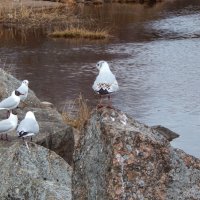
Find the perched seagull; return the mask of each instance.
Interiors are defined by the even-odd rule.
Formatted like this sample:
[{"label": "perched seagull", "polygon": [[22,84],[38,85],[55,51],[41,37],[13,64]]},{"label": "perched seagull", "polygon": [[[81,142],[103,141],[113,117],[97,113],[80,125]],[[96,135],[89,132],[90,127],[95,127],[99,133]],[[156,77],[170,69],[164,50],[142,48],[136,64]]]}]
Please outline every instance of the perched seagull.
[{"label": "perched seagull", "polygon": [[9,111],[10,115],[9,118],[4,120],[0,121],[0,130],[1,138],[3,141],[3,136],[2,134],[6,133],[6,140],[8,140],[7,133],[16,129],[18,121],[18,118],[16,113],[12,113],[12,111]]},{"label": "perched seagull", "polygon": [[32,111],[28,111],[25,116],[25,117],[20,123],[17,129],[17,133],[19,137],[25,138],[26,137],[31,136],[31,140],[32,140],[32,136],[38,133],[39,131],[39,126],[37,121],[36,120],[34,113]]},{"label": "perched seagull", "polygon": [[[100,105],[97,107],[102,107],[101,102],[101,96],[104,95],[108,95],[108,99],[110,100],[110,93],[112,93],[118,90],[119,88],[118,83],[116,79],[114,74],[111,71],[107,62],[105,61],[99,61],[96,65],[99,71],[99,75],[97,76],[95,81],[92,87],[95,92],[99,94],[100,94]],[[110,105],[109,107],[111,107]],[[111,104],[111,101],[110,102]]]},{"label": "perched seagull", "polygon": [[19,106],[20,100],[20,95],[24,94],[19,92],[20,91],[13,91],[11,95],[10,97],[9,95],[9,97],[5,99],[0,102],[0,108],[1,110],[5,109],[10,110],[17,108],[18,104]]},{"label": "perched seagull", "polygon": [[28,93],[28,91],[29,87],[28,89],[29,81],[27,80],[23,80],[21,85],[16,91],[20,92],[22,95],[20,95],[20,99],[24,104],[25,98],[26,100]]}]

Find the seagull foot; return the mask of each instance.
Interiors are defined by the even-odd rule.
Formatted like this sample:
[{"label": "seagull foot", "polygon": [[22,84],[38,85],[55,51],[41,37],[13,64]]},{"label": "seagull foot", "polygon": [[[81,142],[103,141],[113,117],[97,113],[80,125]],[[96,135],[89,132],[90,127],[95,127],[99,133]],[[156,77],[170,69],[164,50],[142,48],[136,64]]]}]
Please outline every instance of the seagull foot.
[{"label": "seagull foot", "polygon": [[115,108],[113,106],[109,105],[107,106],[106,107],[106,108],[113,109],[114,111]]},{"label": "seagull foot", "polygon": [[101,104],[98,104],[97,106],[97,110],[98,109],[105,107]]}]

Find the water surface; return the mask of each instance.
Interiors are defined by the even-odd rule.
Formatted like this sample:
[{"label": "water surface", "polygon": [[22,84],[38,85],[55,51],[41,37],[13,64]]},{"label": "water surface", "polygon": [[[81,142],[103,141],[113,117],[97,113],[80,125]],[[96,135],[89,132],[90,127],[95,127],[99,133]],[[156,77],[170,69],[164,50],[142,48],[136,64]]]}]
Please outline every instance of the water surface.
[{"label": "water surface", "polygon": [[113,39],[106,41],[96,41],[53,39],[46,37],[39,32],[34,31],[26,35],[17,31],[13,33],[7,28],[0,28],[0,55],[1,63],[4,63],[12,69],[12,73],[21,80],[26,79],[30,80],[30,86],[41,100],[50,101],[60,108],[64,106],[65,102],[75,99],[81,92],[89,101],[90,105],[94,106],[97,102],[97,98],[92,91],[91,87],[98,72],[95,66],[96,62],[100,60],[107,60],[110,64],[112,71],[115,73],[120,86],[120,91],[113,96],[113,105],[139,120],[149,125],[153,125],[160,124],[167,127],[180,134],[180,137],[172,142],[173,145],[186,151],[188,153],[200,157],[200,134],[199,130],[200,126],[200,107],[199,103],[200,95],[200,58],[199,54],[200,50],[200,2],[197,0],[181,0],[157,4],[153,6],[141,5],[107,4],[101,7],[84,7],[81,12],[87,17],[97,17],[99,20],[98,25],[112,29]]}]

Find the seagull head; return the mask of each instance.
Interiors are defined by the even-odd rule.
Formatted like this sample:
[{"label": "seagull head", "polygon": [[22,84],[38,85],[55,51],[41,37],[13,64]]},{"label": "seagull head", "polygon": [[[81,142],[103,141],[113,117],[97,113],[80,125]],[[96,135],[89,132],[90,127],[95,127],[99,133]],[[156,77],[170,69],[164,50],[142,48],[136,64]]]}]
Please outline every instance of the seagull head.
[{"label": "seagull head", "polygon": [[9,110],[9,117],[7,117],[11,120],[15,120],[14,121],[18,120],[17,112],[14,110]]},{"label": "seagull head", "polygon": [[17,114],[16,110],[10,110],[10,112],[9,110],[10,114],[17,115]]},{"label": "seagull head", "polygon": [[27,80],[23,80],[22,83],[23,84],[27,86],[29,85],[29,81]]},{"label": "seagull head", "polygon": [[105,61],[99,61],[96,65],[96,66],[99,71],[104,70],[110,70],[108,63]]},{"label": "seagull head", "polygon": [[33,112],[32,111],[28,111],[25,116],[25,118],[30,118],[35,119],[35,116]]}]

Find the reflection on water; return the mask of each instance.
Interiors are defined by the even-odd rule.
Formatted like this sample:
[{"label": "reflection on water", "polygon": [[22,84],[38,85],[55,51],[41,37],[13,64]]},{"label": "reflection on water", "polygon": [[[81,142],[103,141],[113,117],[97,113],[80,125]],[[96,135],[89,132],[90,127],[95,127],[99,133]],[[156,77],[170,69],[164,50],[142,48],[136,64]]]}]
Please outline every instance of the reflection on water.
[{"label": "reflection on water", "polygon": [[115,106],[142,121],[150,125],[161,124],[179,133],[181,137],[173,142],[173,145],[180,148],[193,155],[200,157],[200,134],[198,130],[200,125],[200,107],[199,105],[200,93],[199,87],[200,83],[200,66],[199,68],[200,59],[199,55],[200,49],[199,41],[200,31],[199,27],[200,23],[199,19],[200,3],[198,0],[176,0],[178,1],[158,4],[152,7],[144,5],[113,5],[107,4],[102,7],[97,7],[93,8],[85,7],[82,11],[86,17],[95,16],[99,19],[98,23],[102,26],[112,28],[114,36],[110,41],[90,41],[55,39],[48,38],[36,31],[25,35],[27,36],[23,40],[18,31],[11,34],[8,29],[1,30],[0,35],[0,46],[1,60],[13,65],[13,73],[20,79],[26,79],[30,80],[30,86],[36,93],[40,99],[50,101],[59,107],[63,106],[66,100],[71,100],[77,97],[80,92],[89,99],[90,105],[95,105],[97,100],[91,88],[93,82],[97,74],[97,70],[94,64],[99,60],[106,60],[110,63],[112,71],[116,74],[120,87],[120,91],[114,95],[113,100]]}]

